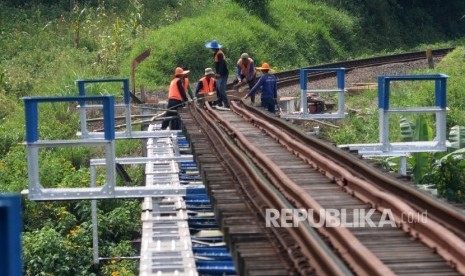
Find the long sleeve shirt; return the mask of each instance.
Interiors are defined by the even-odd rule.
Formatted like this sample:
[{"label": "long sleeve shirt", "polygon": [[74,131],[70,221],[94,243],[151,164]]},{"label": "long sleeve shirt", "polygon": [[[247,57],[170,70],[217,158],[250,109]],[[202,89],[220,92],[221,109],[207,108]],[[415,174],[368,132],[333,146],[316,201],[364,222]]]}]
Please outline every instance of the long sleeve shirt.
[{"label": "long sleeve shirt", "polygon": [[267,74],[263,75],[249,92],[247,95],[249,97],[255,94],[258,90],[258,89],[262,88],[262,92],[261,97],[263,99],[276,99],[277,97],[277,77],[271,74]]},{"label": "long sleeve shirt", "polygon": [[242,79],[241,75],[245,77],[247,81],[249,81],[253,79],[256,73],[255,68],[254,62],[252,61],[250,65],[250,68],[248,72],[247,71],[247,75],[242,72],[242,69],[240,64],[239,63],[238,61],[237,66],[237,73],[236,73],[238,81]]},{"label": "long sleeve shirt", "polygon": [[[195,96],[198,97],[198,95],[202,89],[203,87],[203,82],[204,81],[200,80],[197,85],[197,86],[195,90]],[[210,91],[213,92],[217,92],[217,87],[218,86],[214,85],[214,91]],[[212,81],[214,81],[213,77],[211,80]]]},{"label": "long sleeve shirt", "polygon": [[[219,61],[215,62],[215,68],[216,74],[218,74],[221,76],[227,76],[229,73],[228,66],[227,68],[227,63],[225,59],[225,57],[223,53],[219,53],[218,56],[218,60]],[[216,56],[216,53],[215,54]]]},{"label": "long sleeve shirt", "polygon": [[187,78],[186,77],[185,82],[187,79],[187,91],[184,92],[187,92],[191,99],[195,98],[194,97],[193,91],[192,90],[189,84],[189,79]]},{"label": "long sleeve shirt", "polygon": [[185,91],[184,86],[184,79],[182,78],[180,78],[176,83],[178,89],[180,93],[183,100],[184,101],[188,101],[188,99],[186,93],[188,91]]}]

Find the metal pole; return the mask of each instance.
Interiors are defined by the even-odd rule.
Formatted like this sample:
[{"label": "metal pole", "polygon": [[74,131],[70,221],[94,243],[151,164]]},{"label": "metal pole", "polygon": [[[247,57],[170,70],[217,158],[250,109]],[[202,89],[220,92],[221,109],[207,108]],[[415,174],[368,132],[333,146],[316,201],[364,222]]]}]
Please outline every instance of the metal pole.
[{"label": "metal pole", "polygon": [[407,157],[405,156],[400,156],[399,163],[399,173],[404,176],[408,175],[407,174]]},{"label": "metal pole", "polygon": [[[99,256],[98,249],[99,251],[98,236],[98,224],[97,205],[97,201],[95,200],[91,200],[91,204],[92,226],[92,232],[93,254],[93,263],[96,265],[100,264],[99,263]],[[96,177],[95,166],[91,166],[90,168],[91,178],[91,187],[96,187]]]}]

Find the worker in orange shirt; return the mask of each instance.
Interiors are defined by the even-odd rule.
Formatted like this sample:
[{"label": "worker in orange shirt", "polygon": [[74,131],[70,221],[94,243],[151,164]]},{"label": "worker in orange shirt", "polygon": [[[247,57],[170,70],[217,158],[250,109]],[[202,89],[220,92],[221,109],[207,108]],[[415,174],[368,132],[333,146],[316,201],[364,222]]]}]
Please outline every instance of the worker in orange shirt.
[{"label": "worker in orange shirt", "polygon": [[[252,89],[256,81],[256,74],[255,65],[253,59],[251,59],[247,53],[243,53],[237,63],[237,71],[236,78],[233,82],[236,86],[237,88],[240,84],[245,83],[247,83],[249,87],[249,90]],[[251,98],[251,103],[254,104],[255,102],[255,95],[253,95],[249,98]]]},{"label": "worker in orange shirt", "polygon": [[161,129],[165,130],[170,124],[170,130],[179,130],[181,126],[181,122],[178,116],[177,112],[188,99],[186,94],[185,79],[186,76],[189,72],[189,70],[184,70],[180,67],[176,67],[174,77],[170,84],[169,89],[168,102],[167,109],[170,110],[166,112],[166,117],[176,117],[170,120],[165,119],[162,123]]},{"label": "worker in orange shirt", "polygon": [[[197,85],[195,92],[195,97],[200,97],[198,96],[204,97],[209,95],[213,95],[216,91],[217,94],[217,90],[216,81],[214,77],[215,76],[215,72],[210,68],[206,68],[205,71],[205,76],[200,79]],[[213,102],[209,102],[211,106],[212,104],[213,106]]]}]

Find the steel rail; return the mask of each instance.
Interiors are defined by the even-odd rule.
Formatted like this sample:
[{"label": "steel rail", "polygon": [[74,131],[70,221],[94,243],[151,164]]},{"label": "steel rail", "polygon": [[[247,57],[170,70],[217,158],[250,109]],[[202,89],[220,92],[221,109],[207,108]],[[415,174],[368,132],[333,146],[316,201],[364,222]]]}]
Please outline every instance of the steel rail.
[{"label": "steel rail", "polygon": [[[198,107],[190,107],[189,111],[202,127],[204,132],[213,143],[214,147],[221,145],[216,151],[221,152],[224,148],[234,158],[225,160],[232,167],[241,169],[233,172],[237,177],[237,179],[243,186],[246,181],[250,182],[255,187],[255,191],[254,195],[261,194],[261,200],[270,208],[280,209],[293,207],[290,203],[276,191],[274,187],[269,183],[264,175],[260,174],[258,169],[254,166],[252,161],[243,153],[229,136],[217,125],[218,121],[222,126],[225,122],[218,117],[207,104],[208,115],[206,111],[202,110]],[[306,275],[313,267],[320,275],[348,275],[352,273],[346,267],[318,235],[307,223],[302,223],[297,227],[285,228],[289,233],[299,244],[298,248],[306,258],[304,260],[295,257],[295,250],[292,254],[291,258],[300,270],[301,275]],[[255,207],[263,210],[263,206],[254,199],[252,204],[259,204]],[[283,235],[277,235],[277,239],[282,243]],[[305,265],[306,262],[310,262],[311,268]],[[204,123],[200,123],[199,117],[202,117]],[[250,189],[244,189],[246,192],[251,193]],[[237,132],[232,136],[237,136]]]},{"label": "steel rail", "polygon": [[[425,51],[418,51],[416,52],[410,52],[406,53],[383,56],[352,60],[340,62],[328,63],[312,66],[305,67],[301,69],[310,69],[333,68],[343,67],[346,68],[346,73],[354,69],[378,66],[393,63],[402,63],[425,59],[426,55]],[[274,74],[278,79],[278,88],[281,88],[299,83],[300,73],[299,75],[300,69],[291,70],[278,72]],[[321,72],[319,73],[310,73],[308,77],[314,80],[318,80],[334,76],[334,72]],[[456,48],[444,48],[432,50],[432,55],[436,57],[442,57]],[[231,83],[227,85],[227,89],[233,89],[233,84]]]},{"label": "steel rail", "polygon": [[301,130],[281,119],[272,116],[268,116],[265,112],[249,106],[244,105],[245,109],[264,118],[275,126],[285,129],[296,140],[315,149],[336,163],[352,163],[349,169],[353,174],[363,175],[365,179],[375,185],[379,188],[390,192],[401,198],[417,210],[421,212],[428,211],[428,216],[439,222],[458,236],[465,240],[465,213],[459,210],[453,206],[421,191],[392,176],[375,169],[369,164],[362,160],[354,158],[354,155],[342,150],[338,149],[334,145],[320,139],[315,138],[306,134]]},{"label": "steel rail", "polygon": [[[324,210],[322,206],[309,194],[288,177],[285,173],[258,149],[250,143],[244,135],[227,122],[221,122],[235,138],[245,150],[249,153],[251,158],[255,161],[255,165],[262,168],[275,186],[281,192],[292,202],[294,202],[294,207],[315,210],[314,215],[319,220],[320,210]],[[333,227],[321,227],[317,229],[324,235],[328,237],[335,248],[358,275],[395,275],[393,271],[368,249],[346,228],[339,226]],[[237,103],[231,102],[234,112],[238,109]],[[280,139],[285,138],[282,135]],[[218,120],[222,120],[216,116]]]},{"label": "steel rail", "polygon": [[[313,66],[306,67],[302,69],[306,69],[333,68],[343,67],[349,70],[357,68],[369,67],[374,66],[378,66],[391,63],[404,62],[408,62],[423,59],[427,57],[424,51],[419,51],[417,52],[412,52],[392,55],[373,57],[369,58],[352,60],[332,63],[329,63]],[[296,70],[292,70],[275,73],[278,78],[293,77],[299,77],[300,68]],[[441,49],[432,50],[432,56],[444,56],[456,48],[445,48]]]},{"label": "steel rail", "polygon": [[[450,263],[460,272],[465,274],[465,242],[454,233],[439,223],[431,219],[424,221],[420,221],[420,214],[405,201],[391,193],[384,190],[380,189],[362,176],[353,174],[353,171],[347,169],[347,167],[351,167],[354,162],[350,159],[345,160],[345,162],[336,162],[328,158],[329,154],[323,154],[296,140],[281,129],[278,128],[268,121],[255,115],[233,102],[232,104],[233,110],[267,133],[294,154],[338,184],[345,189],[349,193],[363,201],[369,203],[375,208],[382,212],[385,209],[389,209],[393,212],[396,222],[404,231],[421,240],[430,247],[435,249],[437,253]],[[374,183],[384,186],[382,179],[378,179]],[[412,219],[404,220],[405,216]]]}]

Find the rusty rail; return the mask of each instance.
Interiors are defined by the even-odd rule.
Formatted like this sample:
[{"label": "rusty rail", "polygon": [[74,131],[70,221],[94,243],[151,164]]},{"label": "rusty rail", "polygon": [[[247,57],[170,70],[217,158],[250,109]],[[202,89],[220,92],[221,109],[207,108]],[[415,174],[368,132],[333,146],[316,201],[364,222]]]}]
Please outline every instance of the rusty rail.
[{"label": "rusty rail", "polygon": [[[386,208],[392,210],[397,224],[401,226],[403,230],[436,250],[438,254],[451,263],[460,273],[465,273],[465,242],[454,233],[460,225],[465,230],[465,216],[449,206],[430,200],[422,200],[423,206],[429,212],[437,214],[446,212],[448,216],[441,219],[439,224],[431,218],[425,222],[419,221],[420,213],[409,205],[408,199],[420,193],[413,193],[414,189],[410,188],[411,192],[407,198],[399,197],[393,188],[388,191],[382,187],[394,185],[395,181],[378,173],[373,173],[374,169],[367,166],[361,166],[351,158],[339,159],[339,150],[335,147],[330,148],[326,145],[323,152],[316,149],[315,145],[321,145],[321,143],[312,140],[313,144],[305,144],[286,133],[287,129],[278,128],[267,120],[259,117],[233,102],[233,110],[266,132],[290,151],[321,172],[359,199],[370,204],[375,208],[381,211]],[[364,170],[364,174],[354,174],[355,170],[349,169],[355,167]],[[395,188],[405,187],[401,191],[405,193],[406,186],[397,181]],[[405,222],[404,217],[414,218]],[[365,178],[366,173],[370,175],[370,179]],[[301,138],[306,141],[315,139]],[[447,224],[450,216],[451,225]]]},{"label": "rusty rail", "polygon": [[[229,155],[226,159],[229,166],[236,169],[231,172],[236,175],[238,180],[243,185],[247,185],[243,182],[249,182],[254,188],[253,196],[254,198],[253,203],[259,205],[255,207],[263,212],[263,205],[257,203],[256,195],[259,194],[263,203],[269,208],[281,209],[286,208],[292,208],[292,205],[268,182],[267,178],[256,169],[251,159],[245,155],[229,136],[218,125],[226,126],[226,132],[233,131],[235,139],[240,136],[239,132],[235,131],[225,122],[214,113],[207,103],[207,112],[194,105],[190,106],[189,111],[198,123],[217,149],[224,156],[224,148]],[[349,275],[351,272],[328,247],[308,223],[302,223],[297,227],[293,227],[285,229],[292,238],[296,240],[297,246],[290,252],[292,261],[293,260],[301,275],[308,275],[314,268],[319,275]],[[282,233],[278,233],[275,238],[284,244]],[[243,190],[251,193],[250,186]],[[347,240],[347,246],[351,246],[349,240]],[[242,147],[251,145],[241,145]]]}]

